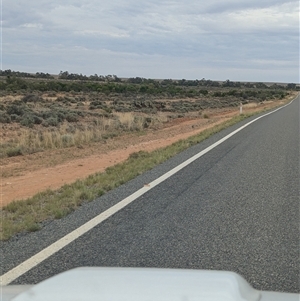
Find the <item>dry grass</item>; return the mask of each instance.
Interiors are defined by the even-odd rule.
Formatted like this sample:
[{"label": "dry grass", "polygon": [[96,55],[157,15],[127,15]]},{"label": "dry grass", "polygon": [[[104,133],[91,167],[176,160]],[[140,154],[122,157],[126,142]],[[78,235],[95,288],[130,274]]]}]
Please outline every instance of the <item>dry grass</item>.
[{"label": "dry grass", "polygon": [[72,125],[67,122],[64,123],[58,127],[48,128],[41,127],[29,128],[24,128],[20,127],[16,130],[12,132],[12,136],[0,145],[1,157],[9,156],[8,157],[41,151],[48,149],[57,149],[75,146],[87,145],[91,143],[102,141],[129,131],[141,132],[146,128],[156,128],[160,126],[169,119],[163,114],[158,114],[154,116],[138,114],[131,112],[124,113],[116,113],[110,118],[104,117],[94,118],[88,122]]},{"label": "dry grass", "polygon": [[181,140],[167,147],[151,152],[140,152],[132,154],[128,160],[122,163],[106,169],[105,173],[97,173],[88,177],[83,180],[79,180],[72,184],[66,185],[55,191],[49,190],[38,194],[24,201],[15,201],[6,206],[1,210],[2,222],[0,231],[1,239],[7,240],[17,233],[27,231],[35,231],[39,229],[42,221],[61,218],[74,210],[83,203],[94,199],[106,192],[132,179],[146,171],[163,162],[187,148],[198,143],[219,131],[247,117],[246,115],[240,115],[213,128],[206,130],[199,134],[185,140]]},{"label": "dry grass", "polygon": [[66,126],[63,126],[57,129],[47,130],[35,130],[23,128],[19,131],[19,135],[14,138],[8,145],[10,146],[7,152],[11,151],[11,149],[21,149],[25,152],[29,152],[40,151],[46,149],[50,149],[61,148],[88,143],[94,141],[98,141],[102,138],[105,131],[100,127],[95,126],[92,128],[85,126],[81,129],[76,128],[73,133],[68,130]]},{"label": "dry grass", "polygon": [[[133,154],[126,162],[107,169],[106,172],[93,175],[69,185],[66,185],[59,189],[54,191],[48,190],[24,201],[16,201],[9,204],[0,211],[1,217],[1,227],[0,231],[1,239],[8,239],[17,233],[27,231],[34,231],[38,230],[42,221],[62,217],[74,210],[83,203],[94,199],[106,192],[124,183],[160,163],[161,163],[185,149],[205,139],[211,135],[247,117],[249,117],[243,114],[191,138],[179,141],[170,146],[150,153],[142,152]],[[73,127],[72,132],[67,123],[58,128],[46,129],[40,132],[36,129],[20,129],[18,137],[14,137],[14,141],[7,141],[14,144],[15,152],[23,152],[22,147],[35,148],[58,148],[71,145],[67,143],[73,143],[77,145],[90,142],[94,139],[106,139],[111,135],[117,131],[124,131],[140,129],[144,128],[146,123],[148,127],[154,127],[168,120],[166,115],[147,115],[128,113],[118,113],[112,118],[102,118],[93,119],[91,123],[85,125],[80,127]]]}]

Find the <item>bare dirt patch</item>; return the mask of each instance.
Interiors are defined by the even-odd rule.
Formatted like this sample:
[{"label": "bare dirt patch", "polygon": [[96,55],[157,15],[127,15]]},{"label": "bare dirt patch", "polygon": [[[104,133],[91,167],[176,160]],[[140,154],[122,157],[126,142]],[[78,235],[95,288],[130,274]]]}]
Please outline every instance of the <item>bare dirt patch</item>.
[{"label": "bare dirt patch", "polygon": [[[131,153],[141,151],[151,151],[171,144],[177,141],[199,133],[205,129],[212,127],[229,119],[234,116],[239,114],[239,108],[218,109],[212,109],[205,111],[205,118],[202,116],[179,118],[165,124],[162,128],[154,130],[148,130],[140,134],[129,134],[109,139],[104,142],[94,144],[94,145],[55,150],[47,150],[40,153],[2,159],[1,198],[1,207],[15,200],[25,199],[47,189],[56,189],[64,185],[86,177],[91,174],[104,171],[108,167],[126,160]],[[244,105],[243,112],[248,113],[276,106],[280,103],[276,101],[274,102],[266,102],[262,104],[252,104]]]}]

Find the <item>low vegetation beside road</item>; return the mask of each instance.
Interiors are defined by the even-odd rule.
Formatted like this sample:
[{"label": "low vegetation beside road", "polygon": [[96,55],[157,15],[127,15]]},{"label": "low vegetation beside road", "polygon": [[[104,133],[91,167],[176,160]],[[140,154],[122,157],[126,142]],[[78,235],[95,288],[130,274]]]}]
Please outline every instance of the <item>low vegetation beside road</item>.
[{"label": "low vegetation beside road", "polygon": [[[57,80],[37,72],[37,77],[23,78],[19,75],[30,75],[14,72],[2,71],[2,75],[11,74],[5,77],[0,77],[0,123],[2,127],[0,154],[1,158],[28,154],[54,148],[62,148],[98,142],[102,142],[107,139],[129,131],[143,131],[149,128],[156,128],[170,120],[196,113],[200,116],[206,117],[205,110],[212,108],[234,107],[251,102],[260,102],[268,100],[283,99],[290,93],[287,87],[275,84],[268,86],[262,83],[237,83],[228,81],[221,83],[208,80],[192,81],[182,80],[178,81],[166,80],[159,81],[148,79],[134,78],[121,81],[117,76],[102,77],[96,76],[90,78],[62,72]],[[297,88],[290,83],[290,88]]]},{"label": "low vegetation beside road", "polygon": [[[49,150],[75,147],[79,148],[105,144],[107,140],[130,133],[141,134],[158,129],[175,120],[187,117],[209,119],[209,109],[239,108],[240,104],[259,103],[286,99],[298,88],[293,84],[286,85],[255,83],[236,83],[228,81],[221,83],[203,79],[194,81],[155,80],[138,78],[120,79],[116,76],[98,77],[82,77],[63,72],[57,77],[40,74],[34,76],[29,74],[2,72],[0,78],[0,123],[2,127],[0,153],[3,164],[12,157],[25,156],[35,153],[45,153]],[[103,173],[98,173],[55,190],[49,190],[22,201],[15,201],[1,209],[1,239],[8,239],[17,233],[38,230],[45,221],[63,217],[85,202],[89,201],[122,184],[192,145],[201,141],[219,130],[247,117],[246,115],[240,115],[200,134],[153,152],[137,152],[132,154],[126,162],[110,167]]]}]

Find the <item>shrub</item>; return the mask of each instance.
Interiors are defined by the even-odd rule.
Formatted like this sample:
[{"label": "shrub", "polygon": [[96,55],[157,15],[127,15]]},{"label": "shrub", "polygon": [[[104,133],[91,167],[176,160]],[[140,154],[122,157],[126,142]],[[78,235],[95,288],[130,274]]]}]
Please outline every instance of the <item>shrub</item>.
[{"label": "shrub", "polygon": [[61,136],[62,142],[67,145],[68,145],[73,143],[73,135],[67,134],[65,134]]},{"label": "shrub", "polygon": [[15,114],[11,114],[10,117],[12,121],[19,122],[21,119],[21,117]]},{"label": "shrub", "polygon": [[77,122],[79,119],[77,115],[73,113],[70,113],[65,116],[65,117],[68,122]]},{"label": "shrub", "polygon": [[42,125],[47,127],[50,126],[57,126],[59,123],[57,118],[53,117],[50,117],[48,118],[42,122]]},{"label": "shrub", "polygon": [[111,114],[112,113],[112,109],[107,107],[103,107],[103,110],[107,113]]},{"label": "shrub", "polygon": [[64,100],[64,97],[57,97],[56,100],[58,102],[64,102],[65,98]]},{"label": "shrub", "polygon": [[69,98],[69,101],[72,103],[76,103],[78,101],[74,98]]},{"label": "shrub", "polygon": [[11,117],[7,114],[3,112],[0,112],[0,123],[10,123],[11,121]]},{"label": "shrub", "polygon": [[28,109],[26,106],[17,104],[11,104],[13,105],[9,105],[6,110],[9,115],[15,114],[21,116],[25,114]]},{"label": "shrub", "polygon": [[60,109],[61,110],[57,110],[53,112],[50,112],[50,116],[57,119],[59,123],[60,122],[63,122],[65,119],[67,114],[68,114],[66,110]]},{"label": "shrub", "polygon": [[30,102],[41,102],[43,101],[42,97],[38,96],[39,95],[30,94],[25,96],[20,100],[25,103]]},{"label": "shrub", "polygon": [[20,120],[20,124],[24,126],[31,127],[33,127],[34,121],[34,116],[29,114],[25,114],[27,115],[24,115],[22,119]]},{"label": "shrub", "polygon": [[149,154],[149,153],[145,151],[140,151],[132,153],[129,155],[129,159],[133,159],[144,158],[150,155]]},{"label": "shrub", "polygon": [[36,223],[33,223],[29,225],[27,229],[29,232],[34,232],[40,230],[41,226],[40,225]]},{"label": "shrub", "polygon": [[16,156],[23,155],[23,151],[21,147],[16,147],[8,149],[6,153],[8,157],[11,157]]},{"label": "shrub", "polygon": [[76,111],[76,113],[74,111],[74,114],[77,114],[79,116],[84,117],[85,116],[85,112],[81,111]]},{"label": "shrub", "polygon": [[115,111],[118,112],[130,112],[131,111],[130,108],[123,107],[121,106],[117,106],[116,108],[115,106]]},{"label": "shrub", "polygon": [[157,113],[157,109],[155,108],[142,108],[141,111],[142,113],[149,114],[156,114]]},{"label": "shrub", "polygon": [[59,123],[58,119],[54,117],[51,117],[46,120],[49,125],[52,126],[57,126]]},{"label": "shrub", "polygon": [[34,124],[42,124],[43,120],[44,119],[36,115],[33,115]]}]

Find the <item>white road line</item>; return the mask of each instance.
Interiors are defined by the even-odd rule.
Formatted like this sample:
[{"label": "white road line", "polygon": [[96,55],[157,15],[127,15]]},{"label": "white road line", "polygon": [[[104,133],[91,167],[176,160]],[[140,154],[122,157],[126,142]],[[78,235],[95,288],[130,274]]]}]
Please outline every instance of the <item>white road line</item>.
[{"label": "white road line", "polygon": [[296,98],[289,103],[275,110],[261,116],[247,123],[197,154],[187,160],[150,183],[129,196],[92,219],[47,247],[38,253],[4,274],[0,278],[0,285],[7,285],[31,269],[75,240],[126,206],[144,194],[188,165],[213,149],[240,131],[256,121],[285,107],[293,102]]}]

